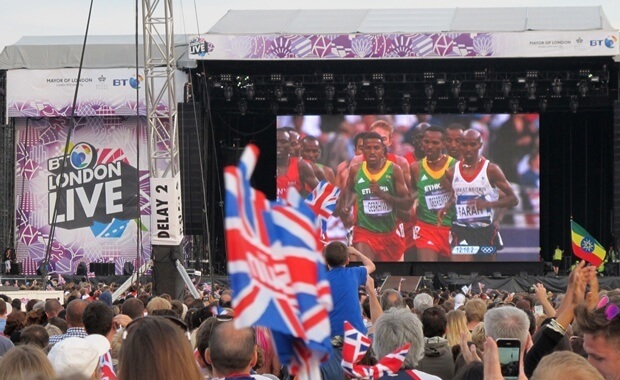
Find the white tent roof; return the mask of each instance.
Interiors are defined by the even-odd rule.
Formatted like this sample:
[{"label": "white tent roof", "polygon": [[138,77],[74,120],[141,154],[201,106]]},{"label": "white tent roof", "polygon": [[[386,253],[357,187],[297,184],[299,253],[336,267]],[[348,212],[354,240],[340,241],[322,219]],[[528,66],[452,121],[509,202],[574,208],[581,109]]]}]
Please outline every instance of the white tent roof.
[{"label": "white tent roof", "polygon": [[[79,66],[84,36],[25,36],[14,44],[6,47],[0,54],[0,70],[19,69],[44,69],[75,68]],[[83,68],[113,68],[136,67],[136,53],[135,36],[127,35],[114,35],[104,36],[92,35],[88,37],[84,57]],[[175,38],[175,54],[177,58],[177,64],[179,68],[185,68],[196,67],[196,62],[187,58],[187,36],[178,34]],[[143,67],[143,53],[142,36],[138,36],[138,57],[139,66]]]},{"label": "white tent roof", "polygon": [[569,31],[588,30],[614,30],[605,15],[601,6],[583,6],[579,7],[533,7],[511,8],[451,8],[435,9],[365,9],[343,10],[231,10],[209,30],[209,34],[324,34],[368,33],[473,32],[511,32],[541,30]]}]

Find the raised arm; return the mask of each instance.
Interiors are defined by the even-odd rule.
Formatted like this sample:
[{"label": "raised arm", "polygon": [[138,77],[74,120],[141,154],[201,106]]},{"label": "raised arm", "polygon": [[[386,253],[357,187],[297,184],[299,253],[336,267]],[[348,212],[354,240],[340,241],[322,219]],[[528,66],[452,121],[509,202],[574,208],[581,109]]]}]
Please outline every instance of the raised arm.
[{"label": "raised arm", "polygon": [[348,250],[350,256],[355,256],[362,264],[366,269],[367,271],[367,275],[369,275],[375,271],[376,267],[374,263],[367,257],[358,250],[355,248],[349,245]]}]

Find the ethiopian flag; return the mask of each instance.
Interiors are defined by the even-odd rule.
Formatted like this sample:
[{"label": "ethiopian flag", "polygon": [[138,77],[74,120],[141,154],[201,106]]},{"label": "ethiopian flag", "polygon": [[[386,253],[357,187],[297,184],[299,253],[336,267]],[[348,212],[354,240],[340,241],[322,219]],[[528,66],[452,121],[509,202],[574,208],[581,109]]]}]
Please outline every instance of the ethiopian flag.
[{"label": "ethiopian flag", "polygon": [[573,253],[578,257],[597,267],[602,263],[605,258],[606,254],[605,250],[598,241],[591,236],[587,231],[571,219],[571,236]]}]

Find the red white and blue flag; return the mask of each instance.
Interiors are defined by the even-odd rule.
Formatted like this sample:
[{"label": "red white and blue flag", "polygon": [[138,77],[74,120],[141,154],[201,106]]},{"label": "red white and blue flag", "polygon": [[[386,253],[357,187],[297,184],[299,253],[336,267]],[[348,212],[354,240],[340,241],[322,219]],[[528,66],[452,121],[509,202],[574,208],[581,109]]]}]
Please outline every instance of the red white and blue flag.
[{"label": "red white and blue flag", "polygon": [[256,325],[271,328],[281,362],[288,363],[292,372],[297,373],[300,380],[320,377],[319,363],[328,357],[331,351],[329,318],[328,313],[332,306],[331,296],[323,258],[319,251],[319,230],[316,218],[296,191],[289,190],[285,204],[268,201],[263,193],[251,187],[250,178],[255,167],[259,152],[256,146],[250,145],[244,150],[238,167],[229,166],[225,170],[226,200],[226,227],[228,266],[231,287],[234,293],[235,326],[239,328]]},{"label": "red white and blue flag", "polygon": [[340,193],[340,188],[339,188],[327,181],[322,180],[308,196],[305,201],[322,223],[324,225],[335,210],[336,203]]},{"label": "red white and blue flag", "polygon": [[374,366],[370,366],[357,364],[364,356],[371,346],[371,341],[366,335],[355,329],[348,321],[344,321],[344,340],[342,352],[342,360],[341,364],[345,372],[353,378],[368,379],[378,379],[384,376],[395,374],[399,371],[405,359],[410,346],[409,342],[379,360]]}]

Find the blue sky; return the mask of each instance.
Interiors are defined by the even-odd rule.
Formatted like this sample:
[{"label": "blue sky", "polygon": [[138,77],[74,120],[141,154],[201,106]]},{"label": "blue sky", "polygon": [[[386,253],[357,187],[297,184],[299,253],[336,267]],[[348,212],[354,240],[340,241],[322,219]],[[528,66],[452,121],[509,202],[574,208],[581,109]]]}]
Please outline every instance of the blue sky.
[{"label": "blue sky", "polygon": [[[620,0],[600,0],[596,2],[589,0],[504,0],[500,1],[486,0],[442,0],[435,2],[412,0],[407,1],[397,0],[341,0],[337,1],[331,0],[271,0],[267,1],[249,0],[174,0],[175,34],[186,34],[205,33],[230,9],[330,9],[403,8],[506,7],[543,6],[586,6],[601,5],[611,23],[616,29],[620,28]],[[84,35],[90,1],[84,0],[0,0],[0,51],[7,45],[14,44],[21,36],[58,35]],[[135,1],[123,0],[95,0],[90,29],[90,35],[123,34],[133,34],[135,29]]]}]

